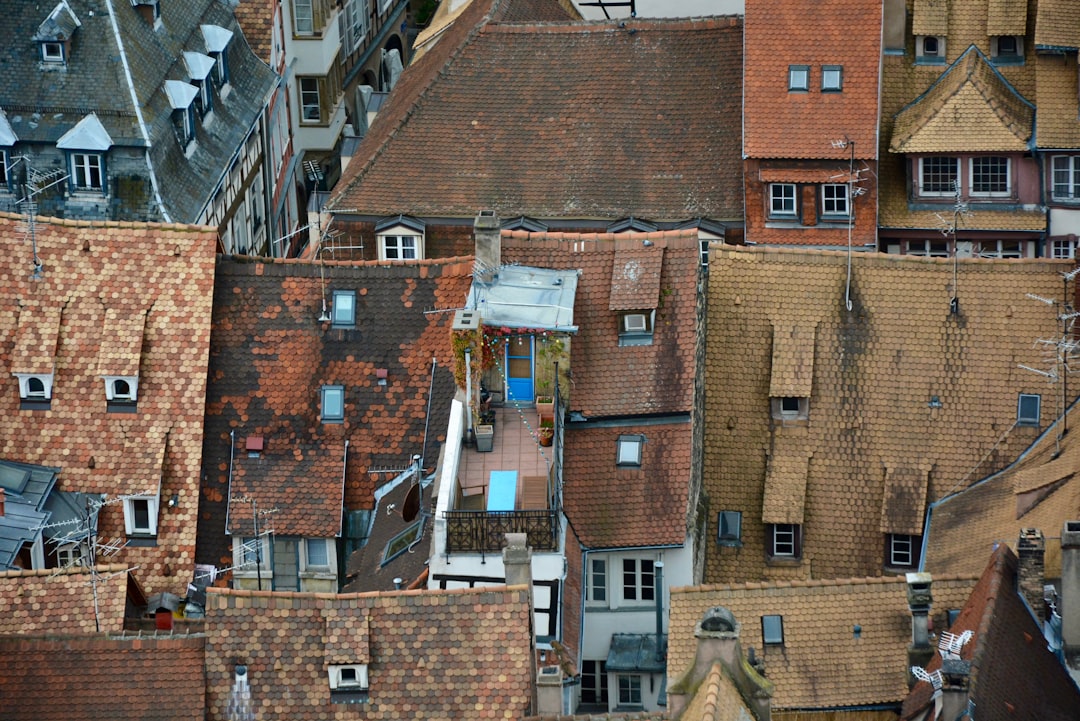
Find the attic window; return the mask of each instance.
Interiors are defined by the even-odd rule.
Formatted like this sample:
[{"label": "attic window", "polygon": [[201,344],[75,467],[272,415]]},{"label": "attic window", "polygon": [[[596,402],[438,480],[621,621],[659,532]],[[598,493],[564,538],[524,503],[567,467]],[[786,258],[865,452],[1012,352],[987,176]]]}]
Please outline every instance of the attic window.
[{"label": "attic window", "polygon": [[1034,426],[1036,427],[1040,425],[1041,396],[1036,394],[1019,394],[1018,405],[1017,425],[1022,426]]},{"label": "attic window", "polygon": [[125,529],[128,536],[156,536],[157,510],[158,500],[154,497],[146,496],[144,497],[129,497],[124,500]]},{"label": "attic window", "polygon": [[65,47],[63,43],[59,42],[47,41],[40,44],[41,49],[42,61],[48,63],[64,63],[66,59],[65,56]]},{"label": "attic window", "polygon": [[808,419],[808,407],[809,399],[804,397],[786,396],[771,399],[771,405],[772,417],[777,420],[787,421],[804,420]]},{"label": "attic window", "polygon": [[763,643],[766,645],[784,645],[783,620],[781,615],[765,615],[761,617]]},{"label": "attic window", "polygon": [[991,54],[995,64],[1018,64],[1023,62],[1023,39],[1021,36],[1009,35],[1004,35],[991,38]]},{"label": "attic window", "polygon": [[921,548],[921,537],[916,535],[898,534],[886,534],[886,541],[887,567],[911,570],[917,566],[919,552]]},{"label": "attic window", "polygon": [[655,310],[639,310],[621,313],[619,317],[619,346],[651,345],[653,340]]},{"label": "attic window", "polygon": [[639,435],[619,435],[617,442],[617,466],[625,466],[640,467],[642,459],[642,448],[645,441],[645,436]]},{"label": "attic window", "polygon": [[421,539],[423,528],[423,521],[418,521],[396,535],[386,544],[382,558],[381,565],[385,565],[407,551],[410,547]]},{"label": "attic window", "polygon": [[843,70],[842,66],[834,65],[827,65],[822,67],[822,73],[821,90],[824,92],[840,92],[842,88]]},{"label": "attic window", "polygon": [[944,39],[936,36],[918,36],[916,39],[916,62],[920,61],[924,63],[944,63],[945,55],[945,46]]},{"label": "attic window", "polygon": [[328,678],[332,703],[365,703],[368,695],[368,669],[367,664],[353,664],[343,665],[336,664],[328,666]]},{"label": "attic window", "polygon": [[809,88],[809,66],[805,65],[789,65],[789,71],[788,90],[791,92],[806,92]]},{"label": "attic window", "polygon": [[741,512],[737,511],[720,511],[718,514],[718,532],[717,541],[719,545],[732,546],[741,547]]},{"label": "attic window", "polygon": [[104,378],[106,392],[107,408],[108,412],[134,412],[136,406],[138,394],[138,378],[134,376],[107,376]]},{"label": "attic window", "polygon": [[356,292],[349,290],[334,290],[332,296],[332,327],[339,328],[354,328],[356,317]]},{"label": "attic window", "polygon": [[323,385],[321,391],[321,418],[324,423],[342,423],[344,420],[344,386],[336,385]]}]

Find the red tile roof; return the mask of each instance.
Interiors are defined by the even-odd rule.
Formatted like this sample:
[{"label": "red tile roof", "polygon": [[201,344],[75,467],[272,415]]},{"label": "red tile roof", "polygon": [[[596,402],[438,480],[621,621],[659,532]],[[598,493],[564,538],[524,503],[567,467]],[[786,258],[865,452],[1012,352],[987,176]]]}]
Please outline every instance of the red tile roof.
[{"label": "red tile roof", "polygon": [[274,0],[244,0],[236,2],[233,6],[233,11],[240,27],[249,46],[258,58],[267,63],[271,61],[271,48],[273,36],[273,29],[274,9],[277,4]]},{"label": "red tile roof", "polygon": [[[39,218],[36,225],[37,254],[44,267],[41,279],[32,278],[31,250],[19,216],[0,214],[0,261],[7,284],[0,300],[0,367],[5,385],[0,397],[0,459],[61,468],[57,489],[106,494],[114,501],[122,494],[160,493],[164,499],[177,493],[179,506],[159,509],[157,546],[124,549],[110,560],[138,567],[137,575],[149,593],[166,590],[183,594],[194,564],[198,485],[214,273],[215,231],[193,226],[68,221]],[[21,410],[15,365],[40,361],[49,350],[55,373],[51,410]],[[138,403],[136,413],[108,413],[102,373],[114,368],[117,375],[138,371]],[[109,503],[99,514],[100,540],[126,537],[122,503]],[[39,318],[51,327],[42,330],[40,352],[20,329]],[[111,318],[132,318],[131,337],[117,338],[107,332]],[[22,349],[15,354],[17,336]]]},{"label": "red tile roof", "polygon": [[[691,478],[692,434],[690,420],[659,425],[621,425],[613,427],[580,427],[572,423],[566,425],[563,476],[563,508],[583,546],[592,549],[623,547],[684,544],[687,536],[688,501]],[[616,445],[620,435],[644,435],[641,467],[616,466]]]},{"label": "red tile roof", "polygon": [[470,6],[417,64],[408,68],[357,151],[328,207],[336,213],[473,217],[479,208],[493,209],[506,218],[523,214],[537,218],[620,218],[632,215],[660,221],[704,216],[722,220],[742,218],[742,195],[739,157],[742,31],[737,17],[684,20],[630,20],[623,23],[522,24],[488,23]]},{"label": "red tile roof", "polygon": [[[581,270],[575,305],[575,322],[581,331],[569,341],[573,376],[568,409],[592,417],[689,412],[693,405],[695,367],[697,292],[700,262],[697,230],[644,233],[599,234],[503,232],[502,261],[529,266]],[[622,347],[618,346],[619,314],[611,309],[613,293],[623,279],[613,277],[616,256],[644,251],[646,241],[653,243],[648,252],[664,256],[660,264],[654,336],[652,345]],[[655,254],[647,267],[657,267]]]},{"label": "red tile roof", "polygon": [[201,636],[107,638],[103,636],[51,636],[34,638],[18,637],[0,638],[0,664],[5,670],[0,676],[0,713],[6,721],[70,721],[74,719],[139,719],[145,721],[200,721],[205,718],[204,661],[205,638]]},{"label": "red tile roof", "polygon": [[[236,663],[247,664],[253,707],[262,721],[355,717],[354,708],[368,719],[436,718],[519,718],[528,712],[533,679],[529,593],[525,586],[356,594],[305,594],[209,589],[207,600],[206,684],[209,718],[225,718]],[[367,701],[360,707],[330,703],[327,665],[346,662],[367,664],[369,692]]]},{"label": "red tile roof", "polygon": [[[275,531],[327,537],[338,534],[344,471],[345,505],[349,509],[371,508],[375,486],[393,476],[368,473],[373,469],[405,469],[414,453],[424,455],[426,468],[435,465],[455,386],[451,371],[450,312],[440,312],[463,306],[471,282],[472,258],[408,263],[368,262],[249,261],[224,258],[219,261],[214,307],[203,463],[204,476],[199,522],[199,563],[231,566],[231,554],[225,534],[231,457],[235,496],[239,490],[257,497],[261,508],[276,508]],[[319,320],[324,297],[331,308],[333,291],[356,292],[356,328],[336,328]],[[321,420],[320,389],[323,384],[345,386],[345,422],[325,425]],[[246,437],[261,436],[266,447],[259,458],[246,457]],[[387,369],[386,385],[380,385],[377,369]],[[344,442],[350,443],[345,463]]]},{"label": "red tile roof", "polygon": [[[850,149],[833,147],[833,141],[846,138],[855,142],[856,157],[870,159],[877,155],[879,73],[881,42],[882,3],[873,0],[826,0],[813,4],[813,21],[809,21],[805,5],[791,2],[751,2],[746,5],[745,26],[744,101],[744,154],[757,158],[849,158]],[[809,65],[809,92],[788,92],[788,65]],[[842,66],[842,92],[821,92],[822,67],[828,65]]]},{"label": "red tile roof", "polygon": [[123,630],[128,577],[126,566],[101,564],[97,568],[99,578],[95,589],[87,568],[77,567],[64,570],[46,569],[35,571],[0,571],[0,605],[4,610],[0,615],[0,636],[63,633],[119,632]]}]

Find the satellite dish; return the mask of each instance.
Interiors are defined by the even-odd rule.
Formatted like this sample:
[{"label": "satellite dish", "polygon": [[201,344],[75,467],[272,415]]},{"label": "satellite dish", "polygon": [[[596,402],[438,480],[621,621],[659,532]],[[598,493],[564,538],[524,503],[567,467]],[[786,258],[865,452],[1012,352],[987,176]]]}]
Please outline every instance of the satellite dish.
[{"label": "satellite dish", "polygon": [[403,502],[402,517],[405,522],[410,522],[415,519],[420,509],[421,491],[420,483],[416,483],[409,490]]}]

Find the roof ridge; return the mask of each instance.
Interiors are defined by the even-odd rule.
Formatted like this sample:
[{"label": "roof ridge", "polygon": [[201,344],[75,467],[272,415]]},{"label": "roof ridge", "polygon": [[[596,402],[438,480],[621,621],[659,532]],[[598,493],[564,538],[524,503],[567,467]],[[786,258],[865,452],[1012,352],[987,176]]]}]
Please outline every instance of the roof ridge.
[{"label": "roof ridge", "polygon": [[[151,228],[189,232],[201,232],[218,234],[216,227],[189,223],[146,221],[63,218],[50,216],[35,216],[35,223],[39,225],[44,224],[56,226],[87,228],[117,228],[126,229]],[[10,220],[14,222],[20,222],[25,221],[25,214],[0,211],[0,220]]]},{"label": "roof ridge", "polygon": [[305,600],[317,600],[346,601],[354,599],[400,598],[416,596],[430,596],[477,595],[487,592],[515,592],[529,589],[526,584],[513,584],[465,588],[443,589],[406,589],[387,591],[370,591],[354,593],[338,593],[258,590],[210,587],[206,589],[208,594],[241,598],[289,598]]},{"label": "roof ridge", "polygon": [[[905,575],[883,576],[855,577],[832,579],[804,579],[765,581],[750,581],[727,584],[707,584],[692,586],[673,587],[672,592],[691,593],[710,593],[718,591],[739,590],[764,590],[776,588],[818,588],[894,584],[906,584]],[[933,576],[934,583],[949,582],[968,582],[979,579],[979,575],[956,574]]]},{"label": "roof ridge", "polygon": [[[90,569],[82,566],[74,566],[66,568],[20,569],[0,570],[0,578],[18,578],[60,575],[90,575]],[[121,564],[98,564],[94,566],[97,572],[114,573],[128,570],[128,566]]]}]

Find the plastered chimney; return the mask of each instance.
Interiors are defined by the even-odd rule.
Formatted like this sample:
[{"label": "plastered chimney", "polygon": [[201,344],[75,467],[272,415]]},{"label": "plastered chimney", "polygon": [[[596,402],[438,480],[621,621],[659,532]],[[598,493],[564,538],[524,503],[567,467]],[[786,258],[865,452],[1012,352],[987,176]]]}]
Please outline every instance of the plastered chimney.
[{"label": "plastered chimney", "polygon": [[1061,594],[1062,640],[1066,653],[1080,649],[1080,520],[1065,521],[1061,537]]},{"label": "plastered chimney", "polygon": [[1039,529],[1025,528],[1020,531],[1017,546],[1017,555],[1019,560],[1018,575],[1018,583],[1021,592],[1035,614],[1041,627],[1045,619],[1044,582],[1045,576],[1044,564],[1045,541],[1042,533]]},{"label": "plastered chimney", "polygon": [[501,227],[497,213],[492,210],[480,210],[474,221],[475,262],[474,277],[485,283],[491,283],[501,264]]},{"label": "plastered chimney", "polygon": [[[929,639],[929,617],[932,601],[931,587],[932,583],[931,573],[907,573],[906,577],[907,585],[907,597],[910,611],[912,615],[912,640],[908,650],[908,666],[925,667],[935,653]],[[915,682],[913,676],[910,680],[910,686]]]},{"label": "plastered chimney", "polygon": [[[536,657],[536,637],[531,566],[532,553],[527,541],[527,533],[506,533],[507,544],[502,553],[506,582],[508,586],[524,585],[528,590],[527,594],[531,625],[531,657],[530,676],[533,680],[537,678]],[[533,709],[538,709],[538,699],[537,692],[542,690],[534,686],[532,695],[531,704]],[[545,694],[543,698],[548,699],[549,694]]]}]

